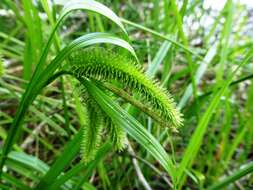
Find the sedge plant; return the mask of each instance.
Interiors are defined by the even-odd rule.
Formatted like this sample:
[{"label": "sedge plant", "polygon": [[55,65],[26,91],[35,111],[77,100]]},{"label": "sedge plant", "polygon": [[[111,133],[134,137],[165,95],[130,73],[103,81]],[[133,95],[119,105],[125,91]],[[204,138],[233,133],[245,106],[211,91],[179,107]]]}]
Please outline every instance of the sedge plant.
[{"label": "sedge plant", "polygon": [[[105,43],[113,44],[129,50],[136,59],[136,56],[131,46],[125,41],[112,35],[104,33],[95,33],[87,34],[78,38],[61,50],[51,63],[46,66],[46,60],[49,49],[54,39],[54,35],[62,20],[71,12],[78,9],[86,9],[95,11],[109,18],[121,28],[124,32],[126,31],[116,15],[106,7],[95,1],[82,2],[75,0],[65,6],[60,17],[54,27],[47,43],[41,55],[39,62],[22,98],[10,131],[3,148],[0,165],[1,171],[5,163],[7,156],[11,149],[19,133],[20,127],[22,123],[29,106],[43,89],[61,75],[65,74],[69,74],[79,80],[85,89],[87,80],[91,81],[94,80],[102,82],[106,82],[115,81],[123,84],[136,94],[146,103],[152,108],[154,113],[163,119],[167,126],[170,125],[174,127],[179,127],[182,123],[181,115],[177,110],[171,96],[157,84],[144,75],[140,67],[136,65],[135,61],[103,48],[98,48],[86,50],[81,50],[94,44]],[[82,141],[80,142],[83,155],[84,162],[87,163],[93,159],[100,143],[103,130],[105,126],[116,148],[120,150],[125,146],[125,129],[115,123],[113,118],[100,108],[99,104],[88,94],[83,95],[84,99],[86,110],[86,122],[82,129]],[[147,150],[151,152],[172,176],[174,172],[174,166],[161,146],[154,138],[145,137],[147,132],[136,133],[129,132],[133,137],[143,145],[147,143],[140,138],[146,138],[152,145],[154,149],[162,149],[163,151],[156,150],[152,150],[149,145],[145,145]],[[61,62],[66,61],[68,70],[61,70],[66,67]]]},{"label": "sedge plant", "polygon": [[177,189],[252,189],[252,154],[253,124],[252,45],[250,9],[241,1],[233,0],[219,1],[219,10],[210,6],[214,1],[185,0],[115,1],[73,0],[68,1],[26,0],[17,1],[4,0],[0,2],[0,175],[0,189],[34,189],[38,190],[79,189]]}]

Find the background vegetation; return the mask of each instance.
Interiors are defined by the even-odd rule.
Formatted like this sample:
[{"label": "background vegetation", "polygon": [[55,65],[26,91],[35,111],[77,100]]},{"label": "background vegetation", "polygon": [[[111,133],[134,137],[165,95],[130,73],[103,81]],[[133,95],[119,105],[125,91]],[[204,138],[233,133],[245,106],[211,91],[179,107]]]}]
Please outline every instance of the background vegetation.
[{"label": "background vegetation", "polygon": [[[253,73],[252,8],[235,0],[216,1],[217,6],[210,6],[210,1],[194,0],[156,0],[144,1],[102,0],[97,2],[90,0],[51,1],[47,0],[1,0],[0,5],[0,141],[1,158],[0,189],[168,189],[253,189],[253,88],[252,81]],[[158,88],[163,87],[168,90],[174,99],[177,107],[183,115],[183,125],[177,128],[163,127],[160,123],[167,123],[166,119],[159,123],[162,113],[157,117],[144,111],[143,106],[151,106],[142,100],[143,93],[131,91],[131,83],[113,83],[114,87],[91,80],[80,79],[81,83],[72,77],[58,71],[72,71],[71,62],[68,58],[72,51],[82,52],[81,48],[102,46],[105,52],[116,52],[122,56],[110,63],[110,58],[101,56],[98,62],[113,64],[131,62],[129,68],[138,63],[151,81],[159,81]],[[120,128],[114,128],[117,132],[110,132],[113,138],[106,138],[104,133],[100,134],[101,139],[100,147],[93,143],[94,150],[80,153],[85,143],[93,142],[96,137],[83,138],[82,127],[87,126],[87,105],[92,105],[100,106],[102,115],[106,115]],[[125,130],[127,137],[124,141],[127,147],[119,151],[115,147]],[[96,103],[87,104],[84,88]],[[116,96],[109,92],[106,88],[121,96]],[[90,125],[96,125],[96,117]]]}]

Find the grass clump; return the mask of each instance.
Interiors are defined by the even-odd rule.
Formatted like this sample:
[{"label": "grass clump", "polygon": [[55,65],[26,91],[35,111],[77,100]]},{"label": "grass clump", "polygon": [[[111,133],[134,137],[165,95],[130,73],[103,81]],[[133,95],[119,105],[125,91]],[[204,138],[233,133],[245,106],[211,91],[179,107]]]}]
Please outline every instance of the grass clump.
[{"label": "grass clump", "polygon": [[252,9],[246,1],[229,0],[216,2],[211,0],[197,1],[156,0],[146,1],[111,1],[77,0],[59,1],[37,0],[23,0],[19,1],[3,0],[0,4],[0,173],[0,189],[44,190],[97,189],[171,189],[175,190],[190,189],[252,189],[253,114],[252,110],[253,94],[252,70],[253,44],[251,31]]}]

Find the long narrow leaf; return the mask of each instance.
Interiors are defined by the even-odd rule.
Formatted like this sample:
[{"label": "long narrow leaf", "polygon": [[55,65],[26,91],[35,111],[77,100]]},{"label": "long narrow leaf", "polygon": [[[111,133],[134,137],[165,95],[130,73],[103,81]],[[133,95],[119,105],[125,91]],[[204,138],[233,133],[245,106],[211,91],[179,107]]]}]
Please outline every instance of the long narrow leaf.
[{"label": "long narrow leaf", "polygon": [[198,152],[205,133],[207,129],[208,124],[214,111],[215,111],[219,104],[221,98],[225,93],[235,74],[239,69],[239,68],[247,63],[251,59],[253,55],[253,51],[249,51],[251,52],[248,52],[244,59],[241,63],[235,70],[236,71],[232,72],[226,81],[224,81],[223,87],[215,94],[209,106],[204,114],[201,119],[194,133],[191,138],[186,150],[185,150],[184,154],[183,159],[180,164],[179,169],[177,172],[177,183],[181,184],[179,185],[180,187],[183,183],[185,178],[185,171],[190,168]]},{"label": "long narrow leaf", "polygon": [[45,189],[54,182],[54,181],[68,165],[80,150],[80,144],[82,136],[82,132],[80,129],[79,131],[69,143],[68,143],[64,149],[62,154],[50,168],[50,169],[46,174],[41,180],[39,184],[35,187],[35,189],[40,190]]},{"label": "long narrow leaf", "polygon": [[248,174],[253,172],[253,162],[249,163],[241,167],[242,168],[238,170],[229,176],[219,182],[208,188],[208,190],[218,190],[223,189],[228,185],[245,176]]},{"label": "long narrow leaf", "polygon": [[59,178],[49,187],[47,187],[47,189],[54,190],[58,190],[63,184],[81,171],[85,169],[85,172],[81,174],[83,175],[81,176],[87,176],[87,181],[88,179],[88,178],[92,173],[92,172],[94,169],[98,164],[105,156],[108,153],[112,146],[113,145],[109,143],[105,143],[98,151],[96,154],[96,155],[95,159],[88,164],[86,166],[85,164],[81,162],[75,166],[74,167]]},{"label": "long narrow leaf", "polygon": [[90,0],[71,0],[67,3],[65,4],[63,9],[59,20],[63,19],[65,17],[73,11],[78,10],[87,10],[92,11],[96,13],[98,13],[106,17],[118,25],[127,36],[127,33],[122,23],[117,15],[107,7],[100,3],[96,1]]}]

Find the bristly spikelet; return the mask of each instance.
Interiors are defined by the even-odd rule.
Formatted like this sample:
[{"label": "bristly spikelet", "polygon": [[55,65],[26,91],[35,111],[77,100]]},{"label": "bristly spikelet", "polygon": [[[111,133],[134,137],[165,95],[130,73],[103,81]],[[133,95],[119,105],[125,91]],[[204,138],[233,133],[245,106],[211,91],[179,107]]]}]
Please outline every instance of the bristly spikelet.
[{"label": "bristly spikelet", "polygon": [[122,127],[115,125],[109,117],[108,117],[106,118],[105,119],[105,124],[107,127],[109,131],[110,138],[116,150],[121,151],[126,147],[127,143],[127,138],[125,130]]},{"label": "bristly spikelet", "polygon": [[102,132],[103,126],[102,124],[103,118],[100,113],[95,106],[95,105],[92,100],[88,100],[86,103],[86,124],[83,128],[83,135],[81,147],[82,159],[84,163],[88,163],[89,161],[93,160],[99,148],[101,141]]},{"label": "bristly spikelet", "polygon": [[[79,93],[82,98],[82,101],[86,109],[86,120],[90,123],[92,122],[89,117],[91,116],[91,111],[96,112],[99,117],[100,123],[101,121],[101,126],[106,129],[105,133],[106,137],[108,136],[113,144],[115,149],[118,151],[121,151],[126,147],[127,143],[127,138],[125,130],[119,126],[116,126],[113,122],[100,107],[89,95],[86,90],[86,89],[81,86],[78,89],[80,90]],[[92,143],[90,142],[97,139],[89,139],[89,137],[86,137],[87,133],[90,129],[88,128],[89,129],[84,129],[84,136],[87,140],[83,139],[83,149],[87,151],[87,146],[90,145],[85,143]],[[99,147],[99,144],[102,138],[98,138],[97,147]],[[88,159],[92,161],[92,158]],[[84,153],[84,151],[81,152]]]},{"label": "bristly spikelet", "polygon": [[140,66],[139,66],[132,60],[126,57],[116,53],[110,50],[109,51],[103,48],[95,47],[97,48],[89,48],[82,50],[77,51],[71,54],[69,61],[71,65],[70,71],[79,77],[93,78],[99,80],[104,81],[108,81],[113,80],[118,81],[122,83],[135,92],[139,94],[144,101],[166,121],[174,126],[174,127],[178,127],[182,125],[182,118],[180,112],[176,108],[175,104],[170,94],[156,82],[153,82],[153,80],[148,78],[143,72]]}]

